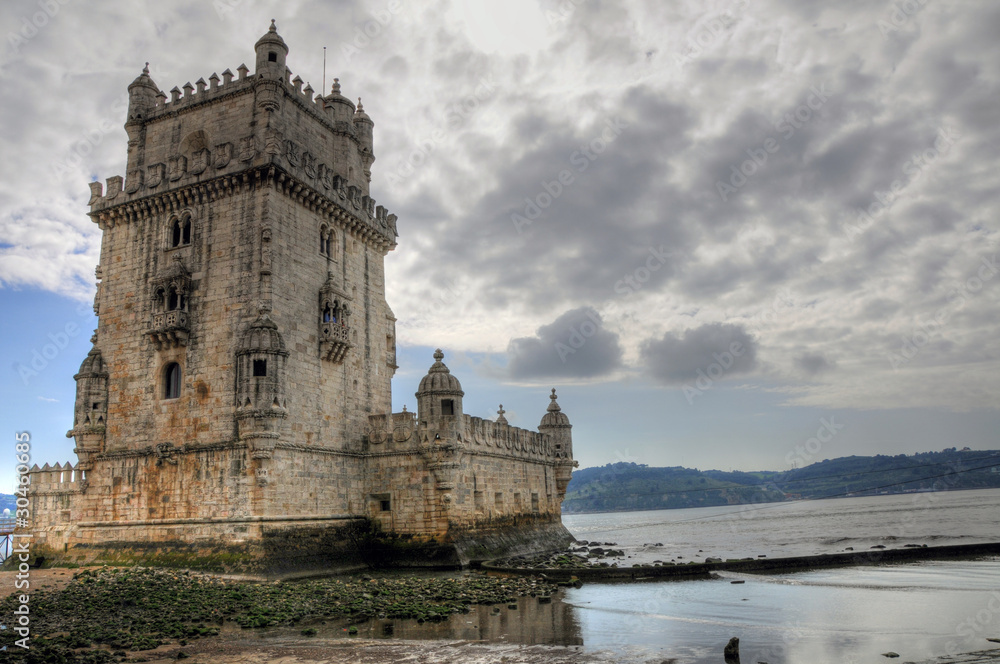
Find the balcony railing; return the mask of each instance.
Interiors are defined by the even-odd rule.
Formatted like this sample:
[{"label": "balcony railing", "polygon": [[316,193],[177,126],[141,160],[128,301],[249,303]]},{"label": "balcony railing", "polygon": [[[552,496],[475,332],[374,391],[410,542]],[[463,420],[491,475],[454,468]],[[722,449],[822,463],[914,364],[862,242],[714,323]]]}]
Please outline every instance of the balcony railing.
[{"label": "balcony railing", "polygon": [[321,352],[323,359],[338,363],[342,362],[347,352],[351,347],[351,341],[350,328],[342,323],[327,322],[322,324],[320,330],[320,338]]},{"label": "balcony railing", "polygon": [[157,349],[181,346],[186,346],[190,333],[188,312],[180,310],[154,313],[150,337]]}]

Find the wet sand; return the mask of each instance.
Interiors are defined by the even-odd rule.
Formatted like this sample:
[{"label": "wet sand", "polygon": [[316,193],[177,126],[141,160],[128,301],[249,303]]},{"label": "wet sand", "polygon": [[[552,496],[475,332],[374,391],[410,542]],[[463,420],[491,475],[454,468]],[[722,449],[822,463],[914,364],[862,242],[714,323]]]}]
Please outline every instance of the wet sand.
[{"label": "wet sand", "polygon": [[[635,662],[645,664],[663,664],[678,660],[664,659],[663,654],[643,656],[613,651],[589,651],[578,645],[528,645],[497,640],[461,639],[418,640],[399,638],[330,637],[330,630],[315,637],[300,636],[296,629],[270,630],[244,630],[232,628],[215,637],[202,638],[182,646],[175,643],[152,650],[129,652],[128,659],[158,664],[177,663],[180,652],[186,655],[182,660],[194,664],[235,664],[245,662],[252,664],[335,664],[344,663],[379,664],[393,662],[407,662],[432,664],[458,662],[473,664],[558,664],[574,662],[599,664],[607,662]],[[30,572],[31,590],[57,590],[66,586],[81,569],[56,569],[34,570]],[[946,658],[926,660],[918,664],[1000,664],[1000,648]],[[0,572],[0,597],[15,592],[15,572]],[[719,662],[723,660],[720,643]],[[882,659],[887,662],[900,660]],[[522,605],[520,613],[526,613]]]}]

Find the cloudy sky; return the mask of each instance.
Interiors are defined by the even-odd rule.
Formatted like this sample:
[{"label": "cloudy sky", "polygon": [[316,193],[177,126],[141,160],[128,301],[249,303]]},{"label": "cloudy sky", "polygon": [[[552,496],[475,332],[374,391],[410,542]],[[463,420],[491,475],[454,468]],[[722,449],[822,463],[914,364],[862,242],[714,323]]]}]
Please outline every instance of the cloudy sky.
[{"label": "cloudy sky", "polygon": [[574,425],[576,455],[583,467],[617,461],[727,469],[777,469],[849,454],[898,454],[951,447],[998,448],[1000,375],[998,240],[1000,125],[1000,4],[990,2],[753,0],[549,0],[370,2],[228,0],[143,3],[21,0],[3,3],[0,217],[0,297],[3,303],[2,436],[31,430],[38,462],[70,460],[74,374],[87,350],[100,232],[87,218],[88,181],[125,173],[124,94],[145,61],[163,90],[254,60],[252,46],[273,17],[290,48],[289,67],[319,90],[327,46],[327,85],[338,75],[347,96],[361,97],[376,126],[372,195],[399,216],[399,247],[387,257],[388,299],[398,318],[401,368],[394,381],[395,408],[407,404],[437,345],[466,388],[466,412],[489,417],[502,401],[513,424],[535,427],[554,385]]}]

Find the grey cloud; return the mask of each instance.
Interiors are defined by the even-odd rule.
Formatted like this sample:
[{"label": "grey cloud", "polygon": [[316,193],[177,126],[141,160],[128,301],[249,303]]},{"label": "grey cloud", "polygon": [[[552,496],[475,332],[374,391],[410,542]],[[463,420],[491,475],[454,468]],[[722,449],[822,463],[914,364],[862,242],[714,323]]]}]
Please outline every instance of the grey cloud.
[{"label": "grey cloud", "polygon": [[581,307],[565,312],[550,324],[539,327],[535,336],[512,339],[507,350],[509,376],[516,379],[550,378],[591,378],[607,376],[622,366],[623,351],[617,334],[604,328],[602,317],[591,307]]},{"label": "grey cloud", "polygon": [[714,323],[709,323],[696,328],[688,329],[682,334],[668,332],[660,339],[650,339],[643,343],[641,350],[641,359],[649,374],[658,381],[669,384],[677,384],[695,380],[699,377],[699,371],[709,373],[710,366],[716,364],[721,367],[723,376],[749,372],[757,366],[758,343],[742,325]]},{"label": "grey cloud", "polygon": [[819,374],[833,369],[837,364],[829,360],[821,353],[804,353],[804,354],[794,358],[793,361],[796,368],[805,373],[811,376]]}]

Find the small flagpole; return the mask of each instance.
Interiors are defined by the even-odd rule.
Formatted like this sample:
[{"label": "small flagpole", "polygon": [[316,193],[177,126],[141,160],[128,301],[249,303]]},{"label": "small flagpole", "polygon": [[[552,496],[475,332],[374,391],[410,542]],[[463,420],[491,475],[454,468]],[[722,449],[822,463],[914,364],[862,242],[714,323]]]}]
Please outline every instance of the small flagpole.
[{"label": "small flagpole", "polygon": [[326,93],[325,81],[326,77],[326,55],[327,47],[323,46],[323,81],[322,94]]}]

